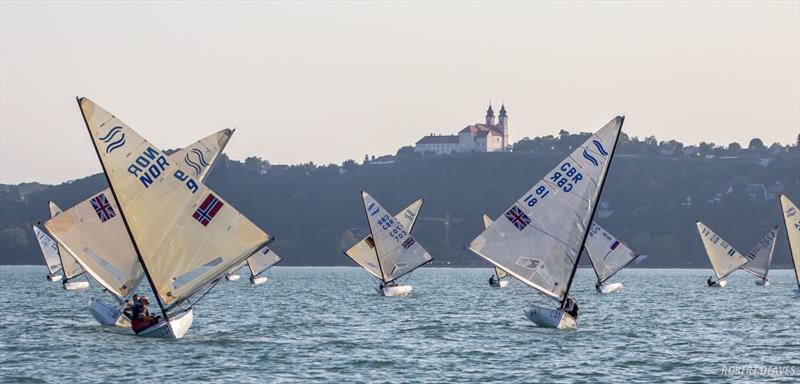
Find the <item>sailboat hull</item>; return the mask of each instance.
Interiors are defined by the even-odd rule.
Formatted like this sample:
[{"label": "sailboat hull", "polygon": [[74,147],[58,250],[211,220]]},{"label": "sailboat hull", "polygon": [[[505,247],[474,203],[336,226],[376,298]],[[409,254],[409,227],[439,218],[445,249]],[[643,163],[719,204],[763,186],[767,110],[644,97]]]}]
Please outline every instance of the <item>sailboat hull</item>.
[{"label": "sailboat hull", "polygon": [[559,309],[550,308],[533,305],[530,305],[523,310],[527,318],[538,326],[541,327],[561,329],[577,328],[577,322],[572,316]]},{"label": "sailboat hull", "polygon": [[231,281],[234,282],[240,280],[240,275],[236,274],[229,274],[231,275],[226,275],[225,277],[227,281]]},{"label": "sailboat hull", "polygon": [[613,283],[611,284],[607,284],[609,285],[604,284],[597,288],[597,292],[601,294],[608,294],[617,292],[623,287],[623,283]]},{"label": "sailboat hull", "polygon": [[770,286],[770,282],[766,280],[757,280],[756,282],[755,280],[755,285],[760,286]]},{"label": "sailboat hull", "polygon": [[720,280],[713,282],[709,287],[717,288],[721,288],[726,286],[727,285],[727,281],[725,280]]},{"label": "sailboat hull", "polygon": [[265,276],[259,276],[261,277],[251,278],[250,280],[251,284],[256,285],[261,285],[267,282],[268,280],[269,279]]},{"label": "sailboat hull", "polygon": [[391,297],[404,296],[408,294],[412,291],[413,287],[409,285],[395,285],[391,286],[387,286],[382,288],[376,288],[381,295],[387,297]]},{"label": "sailboat hull", "polygon": [[502,288],[506,287],[509,283],[509,281],[507,280],[499,280],[492,284],[490,284],[491,287],[498,288]]},{"label": "sailboat hull", "polygon": [[136,334],[136,336],[158,338],[167,338],[178,339],[182,338],[191,326],[193,321],[193,312],[191,308],[185,311],[171,317],[169,321],[164,321],[163,318],[156,324]]},{"label": "sailboat hull", "polygon": [[87,281],[69,281],[64,283],[64,289],[70,291],[77,291],[84,290],[88,288],[89,288],[89,282]]},{"label": "sailboat hull", "polygon": [[106,304],[92,296],[89,301],[89,308],[90,312],[93,316],[101,325],[105,326],[130,327],[130,322],[123,314],[124,306],[116,307]]},{"label": "sailboat hull", "polygon": [[58,282],[62,280],[63,276],[61,275],[48,275],[47,278],[50,282]]}]

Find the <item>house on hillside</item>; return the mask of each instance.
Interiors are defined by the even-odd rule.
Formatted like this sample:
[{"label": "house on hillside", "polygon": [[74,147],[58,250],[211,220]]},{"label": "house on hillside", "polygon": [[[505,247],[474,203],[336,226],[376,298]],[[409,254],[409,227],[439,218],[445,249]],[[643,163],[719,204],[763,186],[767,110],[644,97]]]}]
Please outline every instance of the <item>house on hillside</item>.
[{"label": "house on hillside", "polygon": [[484,123],[477,123],[469,125],[461,130],[455,135],[447,135],[431,134],[422,138],[415,143],[415,152],[422,153],[430,153],[439,155],[446,154],[476,152],[494,152],[507,150],[510,146],[509,138],[508,115],[503,104],[496,119],[491,104],[486,113]]}]

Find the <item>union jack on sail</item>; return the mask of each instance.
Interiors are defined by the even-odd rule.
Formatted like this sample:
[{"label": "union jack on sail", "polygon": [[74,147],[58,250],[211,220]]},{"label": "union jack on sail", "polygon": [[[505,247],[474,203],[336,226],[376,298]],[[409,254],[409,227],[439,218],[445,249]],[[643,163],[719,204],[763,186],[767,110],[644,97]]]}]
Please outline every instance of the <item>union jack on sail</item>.
[{"label": "union jack on sail", "polygon": [[209,194],[200,206],[193,215],[193,219],[194,218],[204,226],[207,226],[214,217],[225,204],[215,196],[213,194]]},{"label": "union jack on sail", "polygon": [[103,193],[101,194],[95,197],[90,200],[91,204],[96,212],[101,222],[104,222],[116,216],[114,210]]}]

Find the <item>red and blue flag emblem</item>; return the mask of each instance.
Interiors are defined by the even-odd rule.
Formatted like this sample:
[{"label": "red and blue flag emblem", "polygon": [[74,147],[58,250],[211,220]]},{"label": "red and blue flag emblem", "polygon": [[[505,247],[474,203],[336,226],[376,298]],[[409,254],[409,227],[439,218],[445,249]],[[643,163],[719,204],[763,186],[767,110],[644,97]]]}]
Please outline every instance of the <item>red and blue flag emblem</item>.
[{"label": "red and blue flag emblem", "polygon": [[615,250],[619,245],[621,243],[617,240],[613,240],[615,241],[611,243],[610,248],[611,250]]},{"label": "red and blue flag emblem", "polygon": [[101,194],[95,197],[90,200],[91,204],[98,216],[101,222],[104,222],[116,216],[113,208],[108,201],[104,194]]},{"label": "red and blue flag emblem", "polygon": [[409,237],[402,243],[402,245],[404,249],[408,249],[409,248],[415,244],[415,240],[413,238]]},{"label": "red and blue flag emblem", "polygon": [[505,217],[514,225],[521,231],[530,224],[531,220],[522,210],[515,205],[510,210],[506,212]]},{"label": "red and blue flag emblem", "polygon": [[200,206],[193,215],[193,219],[194,218],[204,226],[207,226],[214,217],[224,205],[222,201],[212,194],[209,194]]}]

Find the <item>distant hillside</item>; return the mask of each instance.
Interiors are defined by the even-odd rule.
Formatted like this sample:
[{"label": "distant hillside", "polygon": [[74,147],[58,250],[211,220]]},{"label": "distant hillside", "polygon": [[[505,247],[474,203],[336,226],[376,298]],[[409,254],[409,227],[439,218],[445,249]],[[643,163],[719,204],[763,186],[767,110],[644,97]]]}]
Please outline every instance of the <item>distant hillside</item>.
[{"label": "distant hillside", "polygon": [[[468,154],[444,156],[421,156],[404,147],[396,156],[379,157],[374,163],[359,164],[350,160],[340,165],[317,166],[313,164],[280,166],[253,157],[242,162],[232,161],[223,156],[209,178],[208,184],[266,231],[277,238],[272,247],[287,259],[284,265],[354,265],[341,252],[367,232],[359,191],[367,190],[388,209],[397,211],[420,196],[426,199],[414,234],[435,258],[434,264],[481,266],[486,263],[462,248],[482,230],[482,213],[496,217],[579,143],[582,135],[563,135],[559,137],[525,139],[514,145],[514,152]],[[691,151],[676,145],[625,137],[612,167],[596,220],[638,252],[649,255],[642,267],[708,267],[708,263],[693,222],[700,218],[743,253],[773,226],[782,222],[776,195],[784,193],[800,203],[800,159],[796,146],[732,148],[711,145]],[[106,186],[101,174],[55,186],[32,184],[0,186],[0,264],[42,264],[42,259],[29,226],[48,217],[47,200],[53,200],[65,209]],[[774,264],[789,267],[784,229],[780,231]],[[445,235],[443,218],[450,218],[449,233]]]}]

